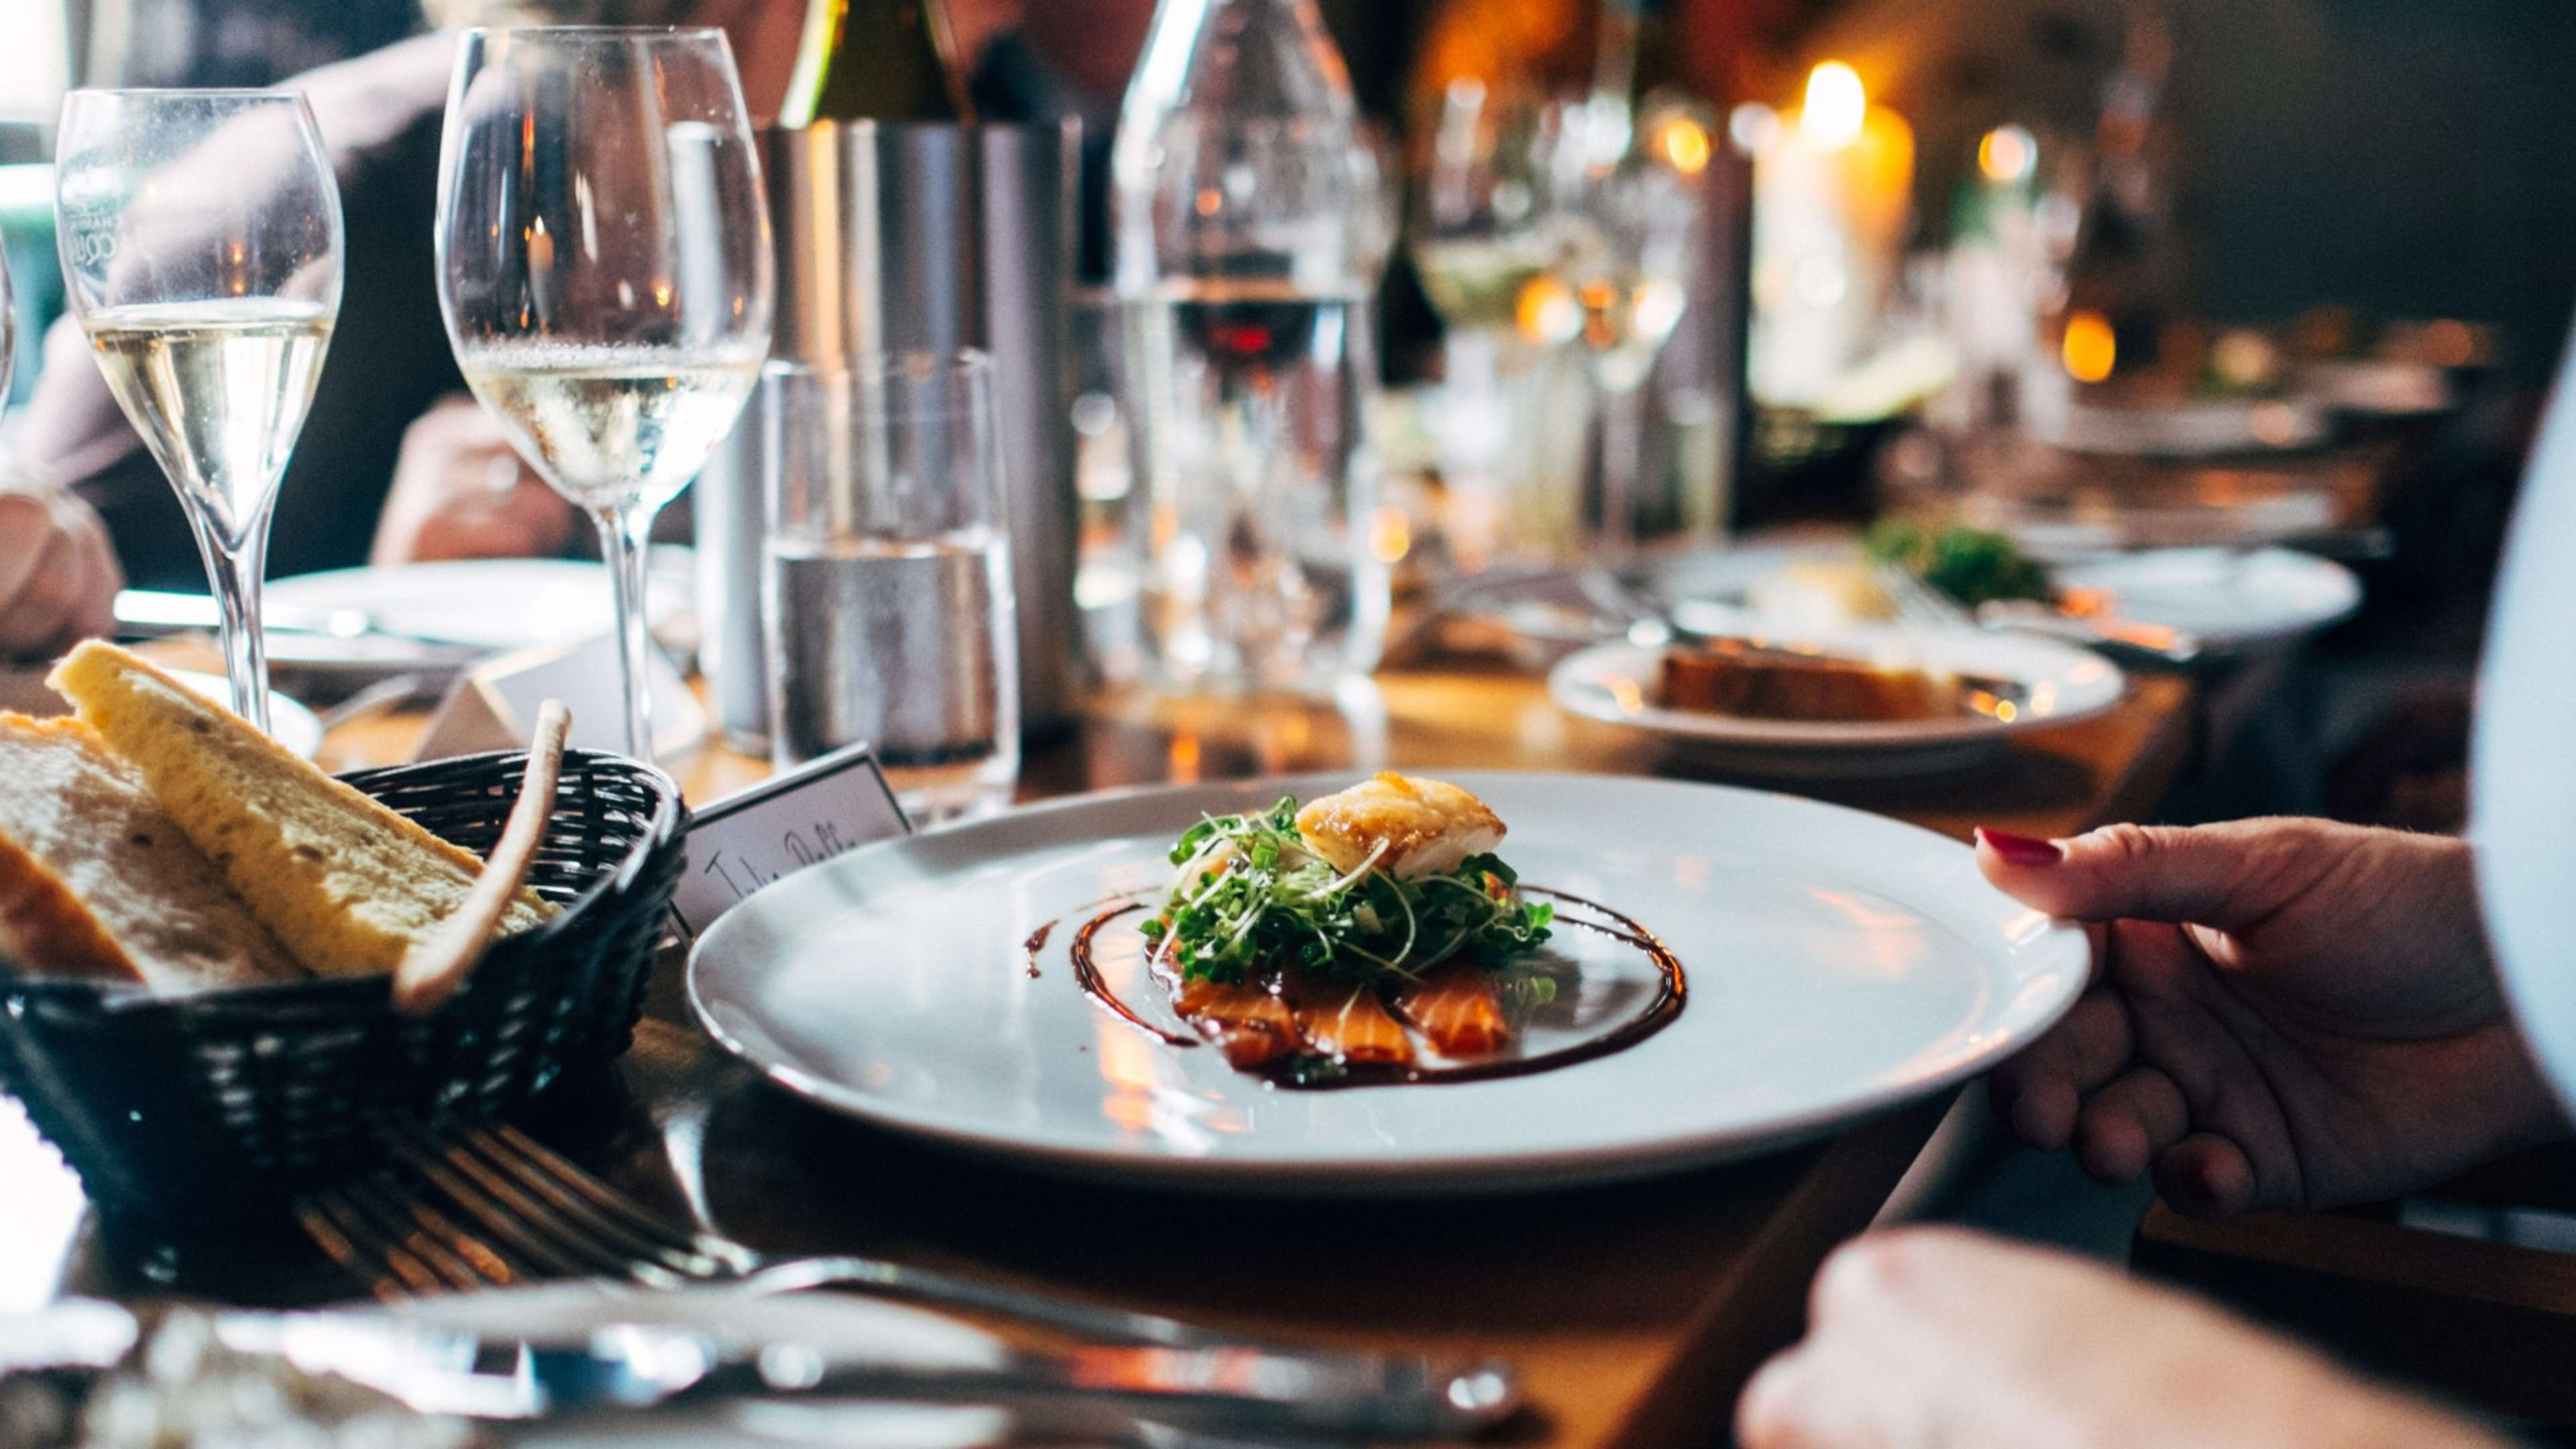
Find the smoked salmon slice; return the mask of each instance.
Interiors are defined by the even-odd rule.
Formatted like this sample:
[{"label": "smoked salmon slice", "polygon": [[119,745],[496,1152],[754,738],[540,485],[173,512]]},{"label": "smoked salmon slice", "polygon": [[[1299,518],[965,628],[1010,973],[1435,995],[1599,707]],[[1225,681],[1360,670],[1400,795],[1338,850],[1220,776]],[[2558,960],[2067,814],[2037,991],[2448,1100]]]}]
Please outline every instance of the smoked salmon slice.
[{"label": "smoked salmon slice", "polygon": [[1301,981],[1292,988],[1296,1024],[1312,1051],[1352,1063],[1405,1064],[1413,1059],[1412,1044],[1400,1024],[1389,1014],[1372,986],[1344,981]]},{"label": "smoked salmon slice", "polygon": [[1200,977],[1183,981],[1175,998],[1175,1010],[1206,1038],[1218,1046],[1231,1065],[1239,1069],[1255,1068],[1299,1051],[1302,1041],[1288,1004],[1268,990],[1252,985],[1214,983]]},{"label": "smoked salmon slice", "polygon": [[1440,1054],[1453,1057],[1474,1056],[1495,1052],[1508,1043],[1510,1032],[1497,989],[1488,972],[1471,962],[1455,961],[1436,967],[1419,980],[1404,984],[1397,990],[1396,1007]]}]

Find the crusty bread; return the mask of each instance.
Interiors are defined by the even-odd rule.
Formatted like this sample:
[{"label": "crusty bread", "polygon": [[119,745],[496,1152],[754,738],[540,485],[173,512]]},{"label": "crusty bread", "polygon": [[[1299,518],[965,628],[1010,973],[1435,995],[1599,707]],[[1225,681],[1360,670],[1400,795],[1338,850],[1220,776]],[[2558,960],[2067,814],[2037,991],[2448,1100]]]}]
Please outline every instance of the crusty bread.
[{"label": "crusty bread", "polygon": [[288,953],[226,885],[220,873],[153,798],[138,773],[110,753],[93,730],[74,720],[35,721],[13,713],[0,718],[0,874],[0,946],[34,973],[144,982],[157,991],[179,992],[292,979],[303,975]]},{"label": "crusty bread", "polygon": [[[162,805],[301,965],[317,975],[386,973],[463,901],[481,861],[287,752],[230,714],[127,651],[94,641],[78,646],[48,680],[117,751],[137,767]],[[523,889],[501,924],[504,933],[534,926],[555,908]]]}]

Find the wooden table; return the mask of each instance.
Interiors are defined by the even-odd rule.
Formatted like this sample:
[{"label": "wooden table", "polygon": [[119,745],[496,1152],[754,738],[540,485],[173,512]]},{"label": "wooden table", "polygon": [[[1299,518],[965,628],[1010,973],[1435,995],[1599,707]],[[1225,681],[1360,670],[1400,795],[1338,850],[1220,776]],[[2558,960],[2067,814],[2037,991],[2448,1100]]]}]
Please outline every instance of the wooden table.
[{"label": "wooden table", "polygon": [[[1605,1188],[1412,1204],[1249,1202],[1067,1183],[956,1157],[807,1106],[718,1052],[689,1021],[674,959],[660,970],[635,1047],[611,1078],[561,1088],[531,1118],[532,1128],[631,1190],[685,1201],[735,1238],[779,1251],[866,1250],[1241,1327],[1360,1345],[1511,1358],[1522,1370],[1534,1406],[1508,1441],[1590,1447],[1716,1441],[1745,1375],[1798,1331],[1807,1282],[1820,1257],[1879,1213],[1948,1105],[1946,1096],[1894,1111],[1825,1140],[1742,1163]],[[1338,706],[1095,700],[1078,726],[1028,757],[1025,792],[1046,795],[1125,784],[1339,768],[1483,766],[1673,774],[1649,745],[1557,711],[1525,675],[1444,669],[1391,672]],[[1813,791],[1962,837],[1979,822],[2049,836],[2151,812],[2188,750],[2191,687],[2175,678],[2142,678],[2115,712],[2030,738],[1989,771],[1935,781]],[[291,1246],[241,1246],[172,1263],[57,1231],[7,1232],[9,1208],[0,1205],[0,1295],[59,1264],[66,1289],[124,1295],[178,1286],[269,1301],[347,1290],[328,1279],[283,1272]],[[67,1181],[20,1122],[0,1119],[0,1182],[40,1203]],[[421,721],[402,716],[346,726],[328,744],[335,767],[400,757]],[[761,763],[711,747],[675,763],[693,799],[711,799],[764,774]]]}]

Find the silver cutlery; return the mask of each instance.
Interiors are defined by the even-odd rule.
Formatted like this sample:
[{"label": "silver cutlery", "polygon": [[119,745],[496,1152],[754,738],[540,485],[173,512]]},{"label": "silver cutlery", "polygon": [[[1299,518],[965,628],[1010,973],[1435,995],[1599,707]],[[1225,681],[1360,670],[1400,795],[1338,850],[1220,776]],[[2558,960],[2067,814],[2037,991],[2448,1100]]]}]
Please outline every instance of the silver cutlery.
[{"label": "silver cutlery", "polygon": [[387,1302],[550,1277],[600,1277],[674,1291],[693,1285],[735,1285],[756,1295],[836,1287],[1004,1317],[1098,1344],[1243,1356],[1267,1365],[1298,1365],[1342,1384],[1372,1384],[1391,1399],[1427,1394],[1459,1408],[1517,1402],[1517,1386],[1508,1367],[1494,1362],[1444,1366],[1422,1357],[1328,1351],[1263,1342],[1156,1315],[1089,1304],[867,1256],[772,1256],[722,1238],[677,1227],[514,1127],[505,1125],[440,1139],[418,1129],[396,1131],[389,1140],[401,1166],[306,1195],[294,1208],[307,1233],[328,1255]]},{"label": "silver cutlery", "polygon": [[1872,577],[1902,623],[1929,630],[1985,630],[2032,634],[2094,648],[2121,659],[2170,667],[2187,665],[2198,660],[2204,651],[2197,637],[2181,630],[2114,619],[2074,617],[2035,601],[1998,601],[1971,609],[1946,596],[1901,565],[1882,562],[1871,565]]},{"label": "silver cutlery", "polygon": [[1307,1432],[1403,1441],[1470,1434],[1507,1416],[1517,1405],[1508,1377],[1497,1373],[1410,1378],[1384,1375],[1352,1356],[1317,1356],[1247,1347],[1186,1349],[1099,1345],[1040,1352],[1016,1349],[984,1330],[906,1307],[834,1295],[765,1296],[741,1286],[703,1285],[669,1291],[574,1283],[461,1295],[382,1310],[279,1315],[229,1314],[219,1329],[232,1347],[279,1354],[307,1371],[333,1373],[377,1388],[422,1411],[506,1420],[629,1411],[740,1397],[854,1398],[986,1405],[1016,1412],[1062,1412],[1069,1407],[1190,1427],[1246,1433]]},{"label": "silver cutlery", "polygon": [[[273,602],[262,607],[263,630],[272,634],[307,635],[335,641],[386,640],[418,646],[424,650],[474,657],[491,651],[484,645],[425,632],[391,629],[369,611],[354,607],[311,608]],[[217,628],[219,609],[213,597],[180,592],[128,588],[117,592],[111,610],[121,634],[149,637]]]}]

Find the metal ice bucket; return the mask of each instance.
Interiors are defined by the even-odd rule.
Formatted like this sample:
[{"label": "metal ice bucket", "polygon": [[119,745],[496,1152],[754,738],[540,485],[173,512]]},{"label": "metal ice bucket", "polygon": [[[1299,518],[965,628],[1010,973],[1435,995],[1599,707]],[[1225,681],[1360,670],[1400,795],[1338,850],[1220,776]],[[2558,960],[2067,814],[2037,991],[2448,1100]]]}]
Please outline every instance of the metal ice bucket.
[{"label": "metal ice bucket", "polygon": [[[852,122],[768,131],[762,139],[778,265],[775,358],[808,363],[847,364],[893,353],[981,348],[992,354],[1015,577],[1024,729],[1038,732],[1069,718],[1078,681],[1079,626],[1072,598],[1077,514],[1066,360],[1066,302],[1076,247],[1076,127]],[[698,480],[696,510],[705,665],[719,723],[738,748],[767,751],[767,669],[759,612],[764,439],[775,413],[777,381],[765,376],[743,419]]]}]

